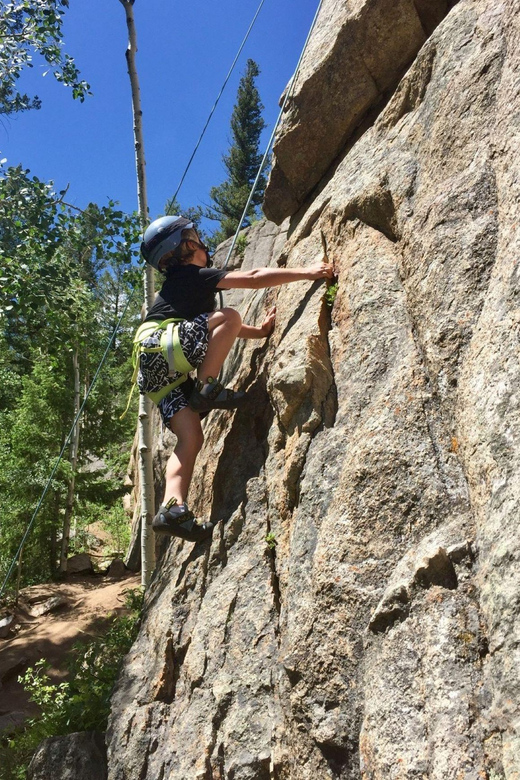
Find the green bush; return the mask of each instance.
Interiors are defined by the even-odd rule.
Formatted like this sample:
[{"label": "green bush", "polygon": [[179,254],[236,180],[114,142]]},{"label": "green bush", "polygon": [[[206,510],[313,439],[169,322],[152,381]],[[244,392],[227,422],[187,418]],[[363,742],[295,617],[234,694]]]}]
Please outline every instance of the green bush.
[{"label": "green bush", "polygon": [[129,614],[114,618],[108,630],[104,635],[74,646],[68,665],[69,680],[58,684],[52,682],[47,673],[49,665],[43,658],[18,679],[31,695],[31,700],[39,706],[41,713],[39,717],[30,720],[0,745],[0,780],[23,780],[32,755],[40,743],[46,738],[80,731],[105,730],[110,710],[110,698],[124,658],[137,636],[143,599],[140,589],[128,592],[126,602]]},{"label": "green bush", "polygon": [[115,552],[121,555],[126,551],[130,543],[131,531],[129,522],[121,502],[119,502],[108,510],[102,518],[103,527],[110,534],[111,540],[111,546]]},{"label": "green bush", "polygon": [[85,501],[78,503],[77,512],[77,524],[76,535],[71,541],[71,553],[89,552],[96,544],[97,537],[89,527],[98,522],[108,535],[108,539],[103,544],[103,551],[108,556],[112,554],[124,555],[130,543],[131,533],[130,523],[122,505],[121,499],[117,498],[112,505]]}]

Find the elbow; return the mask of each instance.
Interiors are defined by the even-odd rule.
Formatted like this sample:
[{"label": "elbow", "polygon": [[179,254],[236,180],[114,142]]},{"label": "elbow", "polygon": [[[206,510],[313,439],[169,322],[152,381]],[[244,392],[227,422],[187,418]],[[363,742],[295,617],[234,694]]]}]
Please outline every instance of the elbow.
[{"label": "elbow", "polygon": [[248,287],[251,289],[258,289],[263,286],[262,283],[262,273],[261,273],[263,269],[253,269],[246,271],[247,275]]}]

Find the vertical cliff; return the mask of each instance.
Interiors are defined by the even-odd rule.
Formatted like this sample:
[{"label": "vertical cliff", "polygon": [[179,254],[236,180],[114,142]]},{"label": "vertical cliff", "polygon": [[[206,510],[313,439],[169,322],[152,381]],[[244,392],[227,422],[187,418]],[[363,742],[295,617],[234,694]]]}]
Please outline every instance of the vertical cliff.
[{"label": "vertical cliff", "polygon": [[173,540],[162,548],[141,633],[129,656],[115,694],[108,738],[110,780],[294,780],[420,778],[436,779],[520,778],[520,579],[519,480],[520,458],[519,159],[520,103],[519,4],[513,0],[461,0],[457,4],[424,0],[326,0],[277,143],[265,211],[283,227],[264,221],[250,230],[244,265],[310,265],[322,252],[322,232],[338,274],[338,290],[331,307],[320,283],[303,282],[273,291],[256,291],[236,299],[246,321],[259,320],[266,305],[276,302],[279,321],[269,342],[240,342],[228,361],[227,381],[250,392],[248,406],[233,413],[213,413],[204,424],[206,437],[189,501],[199,516],[220,520],[212,541],[195,546]]}]

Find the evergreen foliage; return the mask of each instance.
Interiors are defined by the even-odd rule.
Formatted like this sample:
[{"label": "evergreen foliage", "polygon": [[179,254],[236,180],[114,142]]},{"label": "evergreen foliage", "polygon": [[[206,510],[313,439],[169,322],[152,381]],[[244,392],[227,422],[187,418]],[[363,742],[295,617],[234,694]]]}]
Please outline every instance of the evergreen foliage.
[{"label": "evergreen foliage", "polygon": [[17,91],[16,84],[24,69],[33,67],[32,61],[33,53],[43,57],[56,79],[72,89],[73,97],[83,101],[89,92],[89,85],[79,77],[79,72],[72,58],[62,50],[62,27],[64,10],[69,4],[69,0],[6,0],[0,10],[0,115],[8,115],[30,109],[38,109],[41,105],[40,99]]},{"label": "evergreen foliage", "polygon": [[[84,212],[67,207],[51,187],[20,168],[10,168],[0,176],[0,265],[2,269],[0,301],[0,406],[0,490],[3,506],[0,521],[0,575],[3,579],[74,421],[73,355],[79,364],[82,399],[85,395],[119,317],[139,278],[133,262],[140,233],[137,217],[123,214],[112,201],[104,208],[91,203]],[[133,422],[130,415],[121,422],[119,418],[127,399],[132,371],[130,361],[133,330],[138,320],[140,304],[136,297],[87,404],[81,424],[79,462],[76,477],[76,509],[94,504],[109,512],[121,490],[121,483],[104,475],[81,470],[91,455],[103,458],[109,467],[118,448],[133,438]],[[61,462],[24,550],[23,585],[41,581],[53,573],[56,562],[56,546],[61,528],[68,485],[73,470],[66,456]],[[82,515],[83,525],[90,519]]]},{"label": "evergreen foliage", "polygon": [[[207,218],[220,221],[220,229],[212,236],[212,244],[216,245],[234,234],[237,228],[262,159],[259,149],[260,136],[265,125],[262,115],[263,106],[255,82],[260,72],[258,64],[249,58],[246,71],[240,82],[231,121],[232,141],[228,154],[223,156],[223,161],[229,177],[220,185],[211,189],[210,195],[213,202],[204,213]],[[251,220],[255,218],[258,208],[262,201],[266,183],[265,176],[261,175],[255,195],[252,200],[244,226],[249,225]]]}]

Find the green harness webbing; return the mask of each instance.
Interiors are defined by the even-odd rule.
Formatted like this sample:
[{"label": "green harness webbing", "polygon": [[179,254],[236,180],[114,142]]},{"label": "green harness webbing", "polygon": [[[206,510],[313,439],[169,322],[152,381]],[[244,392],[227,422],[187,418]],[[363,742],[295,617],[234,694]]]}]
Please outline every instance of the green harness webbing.
[{"label": "green harness webbing", "polygon": [[[195,369],[185,357],[179,340],[178,327],[183,320],[178,317],[161,321],[148,321],[141,324],[136,332],[133,344],[132,361],[134,369],[132,379],[132,387],[126,408],[121,418],[125,416],[128,410],[135,387],[139,369],[139,358],[142,353],[154,353],[161,352],[168,364],[169,369],[168,373],[169,377],[180,372],[181,376],[171,383],[157,391],[146,394],[156,405],[171,391],[187,380],[189,373]],[[163,330],[160,340],[160,345],[156,347],[143,347],[143,341],[158,330]]]}]

